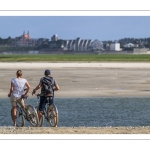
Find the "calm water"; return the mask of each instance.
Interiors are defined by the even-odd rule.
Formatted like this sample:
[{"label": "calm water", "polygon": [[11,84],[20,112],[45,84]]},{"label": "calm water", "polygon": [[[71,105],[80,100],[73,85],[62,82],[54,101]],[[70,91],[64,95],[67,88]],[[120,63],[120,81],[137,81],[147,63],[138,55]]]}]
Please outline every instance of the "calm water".
[{"label": "calm water", "polygon": [[[92,127],[117,126],[150,126],[150,98],[82,98],[66,99],[60,98],[62,99],[55,98],[55,103],[57,106],[59,115],[59,119],[58,126],[61,127],[77,127],[79,126]],[[13,124],[10,117],[10,109],[11,107],[9,99],[0,99],[0,126],[12,126]],[[37,105],[37,99],[30,99],[30,98],[26,100],[26,104],[31,104],[35,106]],[[43,126],[48,126],[48,124],[46,120],[45,121]],[[26,126],[30,126],[30,125],[26,120],[25,125]]]}]

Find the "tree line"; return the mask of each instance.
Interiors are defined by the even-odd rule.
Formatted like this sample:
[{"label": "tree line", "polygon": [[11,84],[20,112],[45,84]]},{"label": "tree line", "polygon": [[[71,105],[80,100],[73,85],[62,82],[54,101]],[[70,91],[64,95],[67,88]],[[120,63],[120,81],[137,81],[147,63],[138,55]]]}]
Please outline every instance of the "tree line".
[{"label": "tree line", "polygon": [[11,45],[12,43],[12,38],[9,36],[8,38],[4,39],[0,37],[0,45]]}]

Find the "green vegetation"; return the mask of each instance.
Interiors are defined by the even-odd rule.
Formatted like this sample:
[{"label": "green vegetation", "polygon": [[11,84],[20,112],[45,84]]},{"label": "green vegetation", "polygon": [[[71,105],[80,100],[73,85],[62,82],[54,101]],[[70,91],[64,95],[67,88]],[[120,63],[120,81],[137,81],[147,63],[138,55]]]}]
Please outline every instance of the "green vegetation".
[{"label": "green vegetation", "polygon": [[94,54],[90,55],[90,54],[55,54],[46,54],[28,55],[17,55],[1,54],[0,57],[0,62],[32,62],[36,61],[54,62],[71,62],[75,61],[82,62],[150,62],[150,55],[146,54],[139,55],[127,54],[99,54],[101,55]]}]

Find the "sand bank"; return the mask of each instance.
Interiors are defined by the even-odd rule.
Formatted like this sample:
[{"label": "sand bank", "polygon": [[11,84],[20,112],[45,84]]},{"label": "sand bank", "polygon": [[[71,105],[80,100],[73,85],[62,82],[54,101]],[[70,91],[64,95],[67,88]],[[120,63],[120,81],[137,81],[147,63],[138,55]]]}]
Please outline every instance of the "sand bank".
[{"label": "sand bank", "polygon": [[83,62],[79,63],[75,62],[57,62],[59,63],[51,62],[31,62],[27,63],[23,62],[17,63],[19,62],[14,62],[10,63],[0,62],[0,69],[16,69],[20,68],[25,69],[31,69],[48,68],[59,68],[66,67],[73,68],[71,67],[76,68],[74,67],[85,68],[83,67],[89,68],[93,67],[100,68],[142,68],[140,69],[145,68],[150,68],[150,63],[145,62],[137,63],[129,63],[119,62],[121,63],[117,62],[118,63],[112,62],[101,63],[97,62],[96,63],[94,62],[85,63]]},{"label": "sand bank", "polygon": [[51,73],[58,83],[60,87],[60,90],[56,92],[55,97],[64,98],[68,98],[91,97],[131,97],[135,96],[136,97],[141,97],[139,96],[145,97],[150,96],[150,63],[42,63],[37,63],[0,63],[0,98],[7,98],[8,90],[9,92],[11,78],[15,77],[16,72],[19,68],[23,70],[23,77],[26,78],[31,86],[31,91],[30,89],[29,95],[30,97],[32,91],[39,82],[40,78],[44,75],[44,70],[48,68],[51,70]]}]

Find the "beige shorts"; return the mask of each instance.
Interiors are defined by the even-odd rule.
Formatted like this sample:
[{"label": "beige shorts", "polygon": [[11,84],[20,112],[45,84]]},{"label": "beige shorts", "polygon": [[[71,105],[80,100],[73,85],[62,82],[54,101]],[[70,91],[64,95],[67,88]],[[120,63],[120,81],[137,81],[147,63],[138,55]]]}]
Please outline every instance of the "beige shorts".
[{"label": "beige shorts", "polygon": [[20,97],[21,98],[16,97],[12,94],[11,93],[10,100],[12,106],[16,106],[17,103],[21,104],[20,105],[20,106],[24,106],[24,100]]}]

